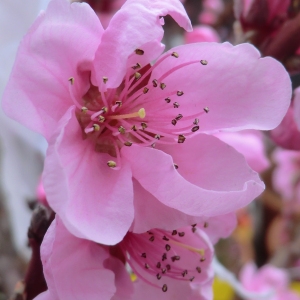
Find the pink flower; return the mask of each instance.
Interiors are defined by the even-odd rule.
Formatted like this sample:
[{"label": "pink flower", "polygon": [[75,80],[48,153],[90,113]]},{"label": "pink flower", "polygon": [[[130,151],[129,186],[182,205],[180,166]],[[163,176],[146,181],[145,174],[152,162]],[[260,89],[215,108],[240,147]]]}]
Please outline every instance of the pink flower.
[{"label": "pink flower", "polygon": [[203,24],[212,25],[216,23],[218,18],[218,17],[224,9],[224,4],[222,0],[204,0],[203,3],[203,9],[199,16],[199,23]]},{"label": "pink flower", "polygon": [[299,300],[299,296],[289,290],[289,280],[287,272],[283,270],[270,265],[266,265],[258,270],[254,263],[247,263],[241,271],[240,275],[240,279],[245,288],[253,292],[269,292],[269,297],[265,297],[264,299],[271,300]]},{"label": "pink flower", "polygon": [[260,59],[258,51],[250,45],[246,44],[235,47],[229,44],[206,43],[192,44],[174,48],[159,57],[153,67],[148,64],[162,52],[161,39],[163,35],[161,15],[171,14],[180,25],[190,30],[190,23],[180,2],[175,0],[162,1],[136,0],[127,1],[112,19],[107,29],[103,30],[96,15],[88,5],[76,3],[70,4],[63,0],[52,0],[46,12],[39,17],[21,44],[13,71],[4,96],[3,107],[10,116],[44,135],[49,143],[43,178],[48,203],[61,218],[65,225],[74,235],[104,244],[115,244],[123,238],[130,227],[133,232],[140,233],[153,228],[168,230],[195,223],[195,219],[230,213],[245,205],[262,192],[264,186],[256,173],[250,170],[242,156],[216,138],[207,134],[223,129],[233,131],[250,128],[267,130],[277,126],[288,108],[291,92],[290,79],[280,64],[271,58]]},{"label": "pink flower", "polygon": [[294,119],[299,131],[300,131],[300,87],[299,87],[294,90],[294,100],[293,104],[294,112]]},{"label": "pink flower", "polygon": [[270,132],[270,136],[275,143],[280,146],[287,149],[292,150],[300,150],[300,132],[297,126],[296,122],[297,118],[295,120],[295,114],[294,110],[295,110],[294,106],[296,102],[294,102],[289,108],[287,113],[283,119],[279,126]]},{"label": "pink flower", "polygon": [[206,42],[220,42],[220,38],[216,30],[211,27],[212,26],[204,25],[197,25],[199,26],[195,26],[192,32],[186,32],[184,36],[185,40],[185,43],[189,43]]},{"label": "pink flower", "polygon": [[277,149],[274,153],[273,157],[277,165],[274,171],[273,176],[273,181],[274,189],[278,192],[283,196],[284,200],[291,201],[296,201],[299,205],[300,201],[300,151],[292,151]]},{"label": "pink flower", "polygon": [[[97,299],[151,299],[155,296],[161,299],[211,299],[203,295],[209,293],[213,274],[211,264],[213,252],[213,248],[205,232],[205,227],[194,225],[169,232],[156,229],[141,234],[127,233],[123,241],[115,246],[103,246],[88,240],[80,239],[70,234],[64,226],[60,219],[56,217],[45,236],[41,250],[44,272],[48,287],[47,291],[35,298],[37,300],[81,299],[85,297],[90,300]],[[133,284],[125,267],[126,262],[138,278]]]}]

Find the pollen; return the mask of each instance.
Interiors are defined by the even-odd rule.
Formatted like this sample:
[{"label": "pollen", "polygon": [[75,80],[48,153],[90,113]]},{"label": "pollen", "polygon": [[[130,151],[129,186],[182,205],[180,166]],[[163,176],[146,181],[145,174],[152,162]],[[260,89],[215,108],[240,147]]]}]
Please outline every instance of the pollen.
[{"label": "pollen", "polygon": [[116,166],[116,162],[111,160],[107,162],[108,167],[113,168],[117,167]]},{"label": "pollen", "polygon": [[144,50],[140,49],[136,49],[135,52],[137,55],[143,55],[144,54]]}]

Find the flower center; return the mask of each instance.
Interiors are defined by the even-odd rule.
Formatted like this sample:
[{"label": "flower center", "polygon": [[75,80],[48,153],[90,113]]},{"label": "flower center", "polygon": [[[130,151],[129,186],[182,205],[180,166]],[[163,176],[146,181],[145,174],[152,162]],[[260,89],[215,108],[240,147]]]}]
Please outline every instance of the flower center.
[{"label": "flower center", "polygon": [[183,281],[190,282],[195,281],[200,282],[206,279],[206,273],[209,263],[206,259],[205,254],[208,247],[206,242],[199,235],[194,236],[197,229],[196,224],[189,228],[185,228],[179,231],[175,230],[171,232],[155,229],[142,234],[128,233],[120,244],[120,247],[126,258],[128,263],[136,275],[151,285],[157,287],[161,287],[165,293],[169,287],[162,281],[167,277]]},{"label": "flower center", "polygon": [[[128,68],[124,79],[121,85],[117,88],[107,88],[106,84],[110,78],[103,77],[103,81],[99,87],[91,85],[87,93],[80,100],[75,97],[73,89],[77,82],[73,76],[69,78],[70,85],[69,88],[71,97],[77,108],[76,116],[83,132],[84,138],[92,139],[96,146],[96,151],[107,153],[116,158],[116,161],[112,160],[107,163],[109,167],[116,169],[120,169],[121,165],[120,154],[120,148],[124,146],[129,146],[136,144],[155,147],[156,143],[164,144],[183,143],[188,136],[199,130],[199,117],[209,111],[207,107],[201,112],[185,116],[172,110],[177,110],[180,106],[179,102],[170,100],[181,96],[185,93],[180,90],[168,90],[166,85],[163,81],[171,74],[184,67],[192,64],[207,65],[207,61],[203,60],[199,61],[189,61],[175,66],[161,75],[158,79],[149,80],[152,71],[166,59],[179,59],[179,55],[176,52],[164,54],[153,66],[149,67],[149,65],[142,67],[138,62],[133,66]],[[134,55],[138,56],[144,54],[144,50],[136,49]],[[156,93],[157,89],[161,90],[161,93]],[[136,69],[140,69],[138,73]]]}]

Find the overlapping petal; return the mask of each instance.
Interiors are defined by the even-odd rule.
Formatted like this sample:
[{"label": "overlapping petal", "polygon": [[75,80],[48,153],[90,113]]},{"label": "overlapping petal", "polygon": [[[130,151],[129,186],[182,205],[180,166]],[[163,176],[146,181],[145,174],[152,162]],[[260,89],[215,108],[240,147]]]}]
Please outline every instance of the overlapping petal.
[{"label": "overlapping petal", "polygon": [[[183,116],[180,121],[182,126],[190,124],[191,120],[184,117],[199,113],[200,124],[200,130],[207,132],[223,129],[233,131],[245,129],[256,129],[267,130],[272,129],[280,123],[289,106],[291,97],[291,83],[287,73],[279,62],[269,57],[261,58],[258,51],[251,44],[242,44],[234,47],[228,43],[221,44],[215,43],[196,43],[177,47],[170,50],[169,57],[153,67],[150,82],[154,79],[163,82],[166,86],[163,91],[157,89],[151,92],[151,98],[162,100],[166,97],[170,96],[172,102],[177,101],[180,105],[176,113],[170,103],[169,110],[165,108],[161,112],[157,110],[153,112],[157,103],[149,103],[145,106],[148,116],[163,117],[169,116],[174,118],[178,112]],[[209,107],[209,113],[201,115],[205,107]],[[172,51],[178,53],[179,57],[175,58],[171,56]],[[176,94],[177,90],[184,92],[179,98]],[[174,128],[170,121],[169,128]]]},{"label": "overlapping petal", "polygon": [[48,203],[62,219],[66,227],[75,235],[105,244],[114,244],[121,240],[129,228],[132,222],[134,214],[133,209],[133,192],[131,174],[129,165],[125,161],[120,171],[113,170],[107,167],[107,161],[111,158],[108,154],[96,152],[89,141],[82,140],[82,133],[75,116],[74,108],[70,107],[58,126],[56,134],[53,135],[46,157],[43,181],[47,197]]},{"label": "overlapping petal", "polygon": [[191,30],[191,24],[182,4],[176,0],[128,0],[114,16],[111,20],[109,25],[102,37],[101,43],[96,53],[95,60],[95,72],[98,85],[102,83],[103,76],[108,77],[107,87],[115,87],[119,86],[123,79],[126,69],[127,58],[133,53],[135,49],[139,48],[146,43],[156,40],[160,42],[163,36],[163,31],[161,22],[159,18],[168,14],[172,16],[179,25],[188,30]]},{"label": "overlapping petal", "polygon": [[36,300],[55,299],[73,299],[79,300],[86,299],[97,300],[101,294],[101,299],[111,299],[116,292],[115,281],[115,277],[114,272],[104,266],[107,259],[110,258],[108,250],[95,243],[74,237],[69,233],[60,220],[56,218],[51,225],[46,234],[41,249],[44,272],[49,290],[37,297]]},{"label": "overlapping petal", "polygon": [[[216,138],[211,136],[201,134],[196,137],[191,139],[187,139],[185,143],[170,146],[164,145],[160,145],[159,150],[148,148],[141,148],[134,146],[122,149],[122,155],[130,162],[133,175],[141,185],[145,189],[165,205],[176,209],[193,216],[212,216],[228,213],[246,205],[261,193],[264,189],[264,185],[259,178],[256,172],[252,171],[248,166],[244,158],[229,146],[223,143]],[[174,167],[174,163],[179,165],[178,171]]]},{"label": "overlapping petal", "polygon": [[68,79],[73,76],[77,78],[77,90],[73,92],[82,97],[82,92],[89,87],[89,73],[82,73],[89,68],[100,41],[103,30],[98,18],[89,5],[76,3],[71,4],[64,0],[51,0],[46,13],[41,13],[20,45],[10,79],[3,98],[3,108],[8,115],[33,130],[43,134],[48,140],[56,127],[57,123],[72,103],[69,92],[69,84]]}]

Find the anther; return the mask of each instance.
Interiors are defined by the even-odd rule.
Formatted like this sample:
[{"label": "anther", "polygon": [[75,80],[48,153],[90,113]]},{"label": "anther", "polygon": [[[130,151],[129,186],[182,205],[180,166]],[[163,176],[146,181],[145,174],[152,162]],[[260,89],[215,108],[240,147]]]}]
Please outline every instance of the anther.
[{"label": "anther", "polygon": [[185,232],[178,232],[179,237],[183,237],[185,234]]},{"label": "anther", "polygon": [[119,100],[115,102],[116,106],[117,104],[119,108],[120,107],[122,106],[122,101],[119,101]]},{"label": "anther", "polygon": [[166,103],[170,103],[171,101],[172,100],[168,97],[166,98],[165,99]]},{"label": "anther", "polygon": [[200,63],[203,65],[207,65],[209,63],[205,60],[200,60]]},{"label": "anther", "polygon": [[192,227],[192,231],[194,234],[197,230],[197,228],[196,227]]},{"label": "anther", "polygon": [[158,82],[155,78],[152,82],[153,83],[153,87],[157,87],[158,86]]},{"label": "anther", "polygon": [[178,138],[178,143],[184,143],[184,142],[186,139],[187,138],[183,135],[179,135]]},{"label": "anther", "polygon": [[103,76],[103,82],[106,84],[108,80],[108,77]]},{"label": "anther", "polygon": [[157,268],[161,268],[161,263],[159,261],[156,265]]},{"label": "anther", "polygon": [[104,118],[101,114],[98,118],[98,121],[102,123],[105,121],[105,116]]},{"label": "anther", "polygon": [[107,113],[108,109],[107,107],[102,107],[102,109],[100,109],[104,112],[102,113]]},{"label": "anther", "polygon": [[153,235],[153,232],[149,231],[147,231],[148,234]]},{"label": "anther", "polygon": [[157,133],[154,137],[155,139],[160,140],[161,136],[158,134]]},{"label": "anther", "polygon": [[152,242],[153,242],[155,238],[156,237],[152,236],[148,239]]},{"label": "anther", "polygon": [[81,110],[82,113],[86,113],[88,110],[88,108],[86,107],[82,107]]},{"label": "anther", "polygon": [[116,162],[112,161],[108,161],[107,164],[110,168],[115,168],[116,166]]},{"label": "anther", "polygon": [[165,83],[161,83],[160,86],[160,87],[162,90],[166,88],[166,84]]},{"label": "anther", "polygon": [[171,267],[168,263],[166,266],[167,271],[168,271],[172,268]]},{"label": "anther", "polygon": [[134,76],[136,80],[140,79],[141,78],[141,74],[139,72],[135,72]]},{"label": "anther", "polygon": [[159,272],[156,276],[158,280],[160,280],[162,276],[161,275]]},{"label": "anther", "polygon": [[166,251],[170,251],[171,247],[169,244],[166,244],[165,247]]},{"label": "anther", "polygon": [[191,225],[192,227],[196,227],[198,225],[196,223]]},{"label": "anther", "polygon": [[118,129],[118,130],[121,134],[125,134],[125,128],[122,126],[121,125]]},{"label": "anther", "polygon": [[179,106],[180,106],[178,102],[174,102],[173,105],[174,108],[179,108]]},{"label": "anther", "polygon": [[149,264],[145,263],[145,268],[148,269],[150,268]]},{"label": "anther", "polygon": [[178,122],[180,120],[184,117],[183,116],[182,114],[178,114],[175,118]]},{"label": "anther", "polygon": [[183,91],[177,91],[177,96],[181,96],[185,93]]},{"label": "anther", "polygon": [[189,271],[185,270],[181,273],[184,278],[188,273],[188,272]]},{"label": "anther", "polygon": [[165,274],[167,270],[165,269],[167,268],[163,268],[162,270],[162,274]]},{"label": "anther", "polygon": [[132,146],[132,142],[128,141],[127,140],[124,144],[124,145],[130,147],[128,146]]},{"label": "anther", "polygon": [[75,81],[74,77],[70,77],[68,80],[71,84],[72,86],[74,83],[74,79]]},{"label": "anther", "polygon": [[142,253],[141,256],[141,257],[146,258],[146,253]]},{"label": "anther", "polygon": [[131,67],[135,70],[142,67],[141,66],[138,62],[137,64]]},{"label": "anther", "polygon": [[136,49],[135,52],[137,55],[143,55],[144,54],[144,50],[140,49]]},{"label": "anther", "polygon": [[209,108],[207,107],[205,107],[204,110],[207,114],[209,112]]},{"label": "anther", "polygon": [[207,228],[208,226],[208,222],[205,222],[204,224],[204,228]]},{"label": "anther", "polygon": [[200,273],[201,273],[201,269],[198,265],[198,267],[196,267],[197,272]]},{"label": "anther", "polygon": [[190,279],[191,283],[195,278],[193,275]]},{"label": "anther", "polygon": [[145,87],[143,90],[144,95],[145,94],[148,93],[149,89],[150,88]]},{"label": "anther", "polygon": [[205,260],[205,258],[203,256],[200,260],[200,262],[204,262]]},{"label": "anther", "polygon": [[170,55],[176,58],[180,57],[179,56],[177,52],[174,52]]},{"label": "anther", "polygon": [[199,120],[200,119],[196,118],[193,123],[194,125],[198,125],[199,124]]},{"label": "anther", "polygon": [[176,235],[177,234],[177,230],[173,230],[172,233],[172,235]]},{"label": "anther", "polygon": [[174,127],[177,123],[177,120],[175,119],[174,118],[171,122],[173,126],[174,124]]},{"label": "anther", "polygon": [[200,127],[199,126],[195,126],[190,130],[193,132],[194,132],[198,131]]},{"label": "anther", "polygon": [[144,122],[142,122],[141,125],[143,130],[144,130],[148,127],[146,123]]},{"label": "anther", "polygon": [[179,167],[176,163],[173,164],[175,168],[176,169],[180,168]]},{"label": "anther", "polygon": [[171,258],[172,262],[179,261],[180,260],[180,256],[176,255],[177,256],[172,256]]},{"label": "anther", "polygon": [[163,240],[168,241],[170,241],[168,240],[170,239],[165,236],[163,236]]},{"label": "anther", "polygon": [[168,288],[166,284],[164,284],[162,288],[163,293],[164,292],[167,292]]},{"label": "anther", "polygon": [[131,128],[131,130],[136,131],[137,131],[136,125],[133,125]]},{"label": "anther", "polygon": [[162,261],[166,260],[167,258],[167,254],[165,253],[163,253],[162,257]]},{"label": "anther", "polygon": [[97,124],[93,124],[94,131],[99,131],[100,130],[100,126]]},{"label": "anther", "polygon": [[156,146],[155,142],[154,144],[153,142],[151,145],[152,148],[155,148]]}]

